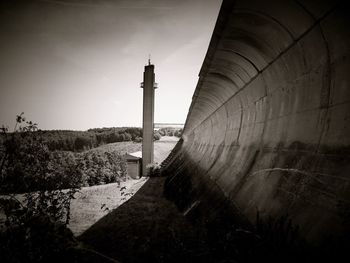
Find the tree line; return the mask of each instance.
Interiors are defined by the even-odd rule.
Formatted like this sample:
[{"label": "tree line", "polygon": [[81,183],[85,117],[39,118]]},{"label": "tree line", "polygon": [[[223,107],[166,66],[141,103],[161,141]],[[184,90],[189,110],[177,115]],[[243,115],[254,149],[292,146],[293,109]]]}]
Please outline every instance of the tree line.
[{"label": "tree line", "polygon": [[[142,141],[142,128],[132,127],[112,127],[110,128],[95,128],[84,131],[58,130],[41,130],[37,131],[44,140],[50,151],[57,150],[79,152],[97,147],[106,144],[118,142],[123,142],[127,141],[140,142]],[[183,130],[170,127],[166,127],[154,132],[154,140],[159,140],[163,136],[175,136],[180,137]]]},{"label": "tree line", "polygon": [[142,128],[118,128],[112,127],[114,128],[96,128],[85,131],[56,130],[50,130],[46,131],[44,130],[38,131],[45,141],[50,151],[58,150],[78,152],[94,148],[105,144],[118,142],[131,141],[135,141],[139,140],[142,136]]}]

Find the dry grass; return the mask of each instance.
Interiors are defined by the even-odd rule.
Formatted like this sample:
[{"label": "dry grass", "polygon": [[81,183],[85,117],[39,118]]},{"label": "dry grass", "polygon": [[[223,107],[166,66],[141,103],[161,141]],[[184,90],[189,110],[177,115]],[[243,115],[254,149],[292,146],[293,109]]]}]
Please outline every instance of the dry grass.
[{"label": "dry grass", "polygon": [[[125,182],[87,187],[82,188],[80,192],[75,195],[76,199],[72,200],[71,209],[71,219],[69,227],[77,237],[109,212],[122,204],[135,194],[147,180],[147,178],[142,178],[138,180],[128,179]],[[161,140],[155,142],[154,147],[154,152],[155,162],[161,163],[166,158],[177,142],[178,138],[165,136],[161,138]],[[127,142],[122,142],[103,145],[90,151],[118,151],[122,154],[129,152],[141,151],[141,143]]]},{"label": "dry grass", "polygon": [[121,184],[115,183],[81,188],[81,192],[76,194],[75,198],[71,204],[71,220],[69,226],[68,226],[76,236],[81,234],[93,224],[112,210],[116,208],[130,198],[147,180],[147,178],[142,178],[138,180],[130,179],[120,183]]},{"label": "dry grass", "polygon": [[207,247],[200,241],[205,239],[204,233],[199,229],[194,228],[171,201],[169,201],[163,196],[163,192],[165,177],[153,177],[148,179],[147,183],[129,200],[113,211],[105,216],[96,223],[79,237],[82,242],[97,251],[122,262],[165,262],[169,263],[182,262],[197,262],[193,259],[199,259],[198,262],[204,262],[208,255]]},{"label": "dry grass", "polygon": [[120,142],[112,143],[100,146],[96,148],[91,149],[88,151],[97,152],[107,152],[116,151],[123,155],[126,153],[140,151],[142,147],[141,143],[136,143],[131,141],[127,141],[125,142]]},{"label": "dry grass", "polygon": [[[142,143],[137,143],[130,141],[126,141],[128,142],[121,142],[106,144],[90,150],[88,151],[94,151],[107,152],[116,151],[123,155],[127,153],[131,153],[139,151],[143,150],[142,149]],[[172,149],[173,149],[177,142],[178,142],[179,138],[175,137],[168,136],[164,136],[159,140],[154,142],[154,156],[155,162],[161,163],[168,155]]]}]

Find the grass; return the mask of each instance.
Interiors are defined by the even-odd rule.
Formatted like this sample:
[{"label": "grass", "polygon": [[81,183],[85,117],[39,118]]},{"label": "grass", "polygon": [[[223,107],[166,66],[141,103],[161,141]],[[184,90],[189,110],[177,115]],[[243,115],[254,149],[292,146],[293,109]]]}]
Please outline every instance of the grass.
[{"label": "grass", "polygon": [[140,151],[142,147],[142,145],[141,143],[137,143],[130,141],[126,141],[128,142],[119,142],[107,144],[88,150],[88,151],[93,152],[109,152],[116,151],[123,155],[126,153],[130,153],[138,151]]},{"label": "grass", "polygon": [[[102,185],[98,185],[89,187],[83,187],[80,192],[75,194],[75,199],[72,200],[71,205],[71,219],[68,226],[72,231],[75,236],[78,236],[110,212],[118,207],[132,197],[143,185],[147,180],[147,178],[142,178],[138,180],[128,178],[120,183],[114,183]],[[104,145],[88,151],[95,151],[106,152],[117,151],[121,153],[122,155],[128,152],[140,151],[142,146],[141,143],[127,142],[121,142]],[[155,152],[155,161],[160,163],[165,159],[177,142],[177,138],[173,137],[162,137],[161,141],[156,141],[154,146]],[[0,211],[0,225],[5,220],[4,216]]]},{"label": "grass", "polygon": [[[71,219],[69,227],[76,236],[81,234],[92,225],[108,213],[122,204],[135,194],[147,180],[145,177],[138,180],[128,178],[125,182],[94,186],[88,187],[83,187],[80,192],[76,194],[75,198],[71,204]],[[161,163],[166,158],[177,142],[177,138],[164,136],[160,140],[155,142],[154,147],[154,152],[155,162]],[[110,151],[117,151],[123,154],[130,152],[140,151],[142,147],[141,143],[127,142],[121,142],[104,145],[88,151],[99,151],[103,152]]]},{"label": "grass", "polygon": [[71,204],[71,219],[68,226],[76,236],[80,235],[87,229],[101,218],[130,198],[147,180],[145,177],[138,180],[134,180],[130,179],[120,183],[121,184],[116,183],[87,187],[83,187],[80,192],[76,194],[74,199]]},{"label": "grass", "polygon": [[[106,144],[90,150],[88,151],[107,152],[116,151],[123,155],[127,153],[131,153],[139,151],[143,150],[142,149],[142,143],[137,143],[130,141],[126,141],[128,142],[121,142]],[[172,149],[173,149],[177,142],[179,138],[175,137],[168,136],[164,136],[159,140],[154,142],[154,161],[160,164],[168,155]]]},{"label": "grass", "polygon": [[123,262],[202,262],[193,260],[198,258],[204,263],[209,252],[204,249],[208,247],[200,241],[205,240],[202,231],[192,227],[188,221],[178,210],[174,203],[163,197],[163,189],[165,177],[154,177],[148,179],[147,183],[129,200],[100,220],[79,237],[81,241],[103,254]]}]

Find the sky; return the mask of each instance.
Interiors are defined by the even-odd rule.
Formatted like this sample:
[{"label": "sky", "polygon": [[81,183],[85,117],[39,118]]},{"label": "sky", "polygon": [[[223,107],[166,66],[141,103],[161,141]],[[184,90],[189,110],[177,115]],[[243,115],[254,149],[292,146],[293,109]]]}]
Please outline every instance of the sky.
[{"label": "sky", "polygon": [[140,85],[149,54],[155,67],[156,81],[159,87],[155,95],[155,123],[184,123],[198,79],[198,75],[205,56],[222,0],[20,0],[1,0],[0,5],[0,125],[14,126],[15,116],[24,111],[26,118],[38,123],[39,129],[62,129],[83,130],[98,127],[142,126],[142,91]]}]

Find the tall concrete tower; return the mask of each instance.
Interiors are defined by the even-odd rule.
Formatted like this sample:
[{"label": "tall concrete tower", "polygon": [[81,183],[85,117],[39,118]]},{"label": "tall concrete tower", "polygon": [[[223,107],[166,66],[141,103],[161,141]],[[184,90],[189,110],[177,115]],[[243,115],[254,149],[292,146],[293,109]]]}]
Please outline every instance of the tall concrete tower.
[{"label": "tall concrete tower", "polygon": [[142,153],[142,174],[143,176],[147,174],[146,166],[151,163],[153,163],[154,146],[153,142],[154,120],[154,91],[156,87],[154,69],[154,65],[150,64],[150,58],[148,61],[148,65],[145,66],[143,83],[141,83],[141,88],[143,88],[143,130]]}]

